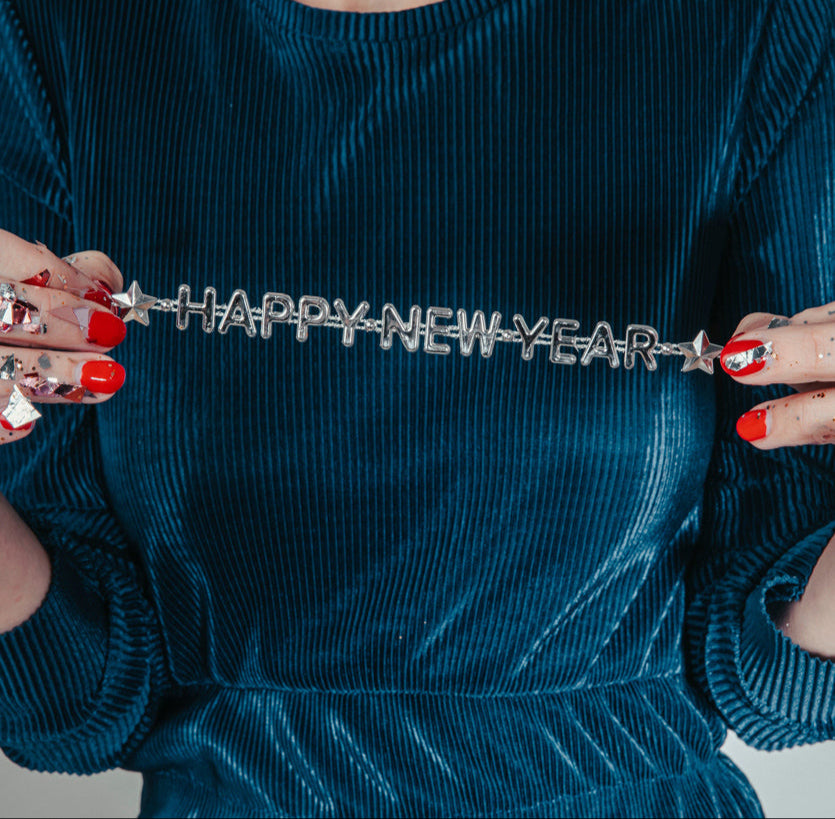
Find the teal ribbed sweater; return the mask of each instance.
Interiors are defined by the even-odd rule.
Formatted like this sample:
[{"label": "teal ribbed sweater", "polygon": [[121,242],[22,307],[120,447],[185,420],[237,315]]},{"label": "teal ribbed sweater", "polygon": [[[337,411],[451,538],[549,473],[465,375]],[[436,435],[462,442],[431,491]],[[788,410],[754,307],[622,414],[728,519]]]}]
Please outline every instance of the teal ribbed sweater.
[{"label": "teal ribbed sweater", "polygon": [[[42,770],[89,772],[119,765],[144,772],[143,815],[328,816],[757,815],[761,807],[743,775],[718,751],[728,725],[756,748],[778,748],[835,737],[835,664],[802,651],[774,628],[771,607],[798,596],[835,526],[835,449],[822,446],[760,451],[735,436],[737,415],[788,387],[744,388],[723,374],[680,373],[681,358],[659,357],[658,369],[553,364],[542,346],[529,361],[504,342],[489,356],[408,352],[396,333],[390,350],[363,331],[349,348],[335,329],[313,326],[305,343],[277,322],[269,339],[248,336],[241,326],[205,334],[196,315],[182,332],[171,314],[153,313],[112,354],[128,371],[121,393],[102,405],[46,406],[33,435],[4,448],[0,486],[53,557],[53,585],[35,616],[0,639],[0,746],[16,763]],[[0,0],[0,226],[62,254],[99,248],[147,292],[172,299],[183,282],[196,298],[212,285],[223,303],[240,287],[254,303],[267,291],[368,304],[373,318],[390,302],[404,318],[412,304],[500,312],[504,328],[514,315],[577,318],[582,335],[605,319],[621,339],[628,323],[651,324],[665,341],[688,341],[703,327],[720,344],[751,310],[788,314],[835,299],[835,76],[832,0],[451,0],[389,15],[326,11],[287,0],[92,2]]]}]

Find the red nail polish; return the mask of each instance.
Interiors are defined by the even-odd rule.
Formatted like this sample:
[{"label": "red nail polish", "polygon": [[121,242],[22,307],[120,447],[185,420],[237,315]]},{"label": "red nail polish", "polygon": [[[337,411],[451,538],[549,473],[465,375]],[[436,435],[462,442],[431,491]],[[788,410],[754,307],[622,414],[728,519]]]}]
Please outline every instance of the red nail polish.
[{"label": "red nail polish", "polygon": [[80,383],[92,392],[112,394],[122,387],[125,379],[125,370],[119,363],[111,361],[88,361],[82,365]]},{"label": "red nail polish", "polygon": [[30,422],[22,426],[16,428],[11,425],[1,414],[0,417],[0,425],[4,429],[12,431],[17,430],[28,430],[33,426],[34,422]]},{"label": "red nail polish", "polygon": [[44,270],[22,281],[22,283],[27,284],[44,287],[48,286],[48,284],[51,275],[49,270]]},{"label": "red nail polish", "polygon": [[112,301],[109,294],[105,290],[99,289],[90,289],[83,293],[83,298],[94,302],[112,311]]},{"label": "red nail polish", "polygon": [[758,372],[764,368],[766,364],[766,357],[762,356],[746,365],[739,368],[732,368],[728,366],[728,358],[743,353],[763,345],[762,341],[754,339],[746,340],[736,341],[732,340],[727,343],[720,354],[720,363],[726,373],[735,377],[740,376],[749,375]]},{"label": "red nail polish", "polygon": [[91,314],[87,335],[88,342],[107,347],[114,347],[124,340],[126,333],[126,325],[121,319],[108,312],[97,310]]},{"label": "red nail polish", "polygon": [[745,441],[753,441],[765,437],[767,433],[767,410],[752,410],[745,413],[738,418],[736,425],[736,431]]}]

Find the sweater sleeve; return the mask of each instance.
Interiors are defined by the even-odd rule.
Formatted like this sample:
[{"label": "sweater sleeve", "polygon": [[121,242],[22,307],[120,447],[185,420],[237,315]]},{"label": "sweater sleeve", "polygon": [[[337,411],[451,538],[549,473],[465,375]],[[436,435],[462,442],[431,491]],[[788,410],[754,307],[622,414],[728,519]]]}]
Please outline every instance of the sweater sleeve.
[{"label": "sweater sleeve", "polygon": [[[0,746],[14,762],[38,770],[89,773],[120,765],[147,733],[167,677],[157,617],[145,587],[141,563],[110,509],[102,480],[96,405],[39,404],[42,417],[29,437],[1,448],[5,466],[0,472],[0,488],[51,555],[52,580],[44,602],[28,621],[0,636]],[[0,0],[0,226],[31,241],[40,240],[58,254],[75,251],[64,154],[61,150],[60,127],[38,68],[39,62],[13,4]]]},{"label": "sweater sleeve", "polygon": [[[784,602],[799,599],[821,553],[835,532],[835,447],[826,444],[759,451],[735,433],[736,418],[759,402],[793,394],[787,386],[744,387],[719,371],[715,377],[718,412],[716,439],[705,485],[702,524],[689,574],[685,640],[688,665],[694,681],[743,741],[760,749],[775,749],[835,738],[835,662],[808,653],[783,635],[771,619]],[[768,30],[753,68],[739,131],[739,156],[730,211],[729,241],[711,325],[718,338],[728,339],[742,316],[755,310],[787,315],[835,300],[835,57],[833,53],[833,5],[829,3],[773,3]]]}]

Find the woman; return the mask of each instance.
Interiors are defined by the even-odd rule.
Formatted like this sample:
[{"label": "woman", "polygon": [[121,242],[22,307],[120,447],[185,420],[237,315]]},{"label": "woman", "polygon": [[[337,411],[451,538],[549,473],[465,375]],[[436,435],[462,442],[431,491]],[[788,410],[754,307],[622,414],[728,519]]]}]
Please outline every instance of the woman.
[{"label": "woman", "polygon": [[[121,765],[144,773],[142,815],[762,815],[753,789],[719,749],[728,725],[755,747],[774,748],[831,738],[835,617],[825,595],[833,560],[833,453],[824,443],[835,427],[832,229],[835,89],[831,2],[556,3],[551,0],[447,0],[414,8],[270,1],[78,4],[8,1],[0,5],[4,92],[0,106],[0,236],[10,322],[6,338],[26,396],[43,380],[43,350],[76,408],[30,399],[43,416],[29,430],[8,430],[3,552],[0,745],[15,762],[40,769],[88,772]],[[144,312],[122,345],[110,317],[142,295],[107,297],[125,287],[121,271],[178,313]],[[658,356],[638,353],[634,326],[659,333]],[[90,383],[66,352],[108,367]]]}]

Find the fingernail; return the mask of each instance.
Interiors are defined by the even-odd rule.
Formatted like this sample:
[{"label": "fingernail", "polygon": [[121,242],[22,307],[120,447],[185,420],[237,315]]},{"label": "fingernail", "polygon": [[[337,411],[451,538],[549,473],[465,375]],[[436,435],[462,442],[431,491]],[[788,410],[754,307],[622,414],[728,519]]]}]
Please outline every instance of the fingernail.
[{"label": "fingernail", "polygon": [[111,311],[113,306],[109,293],[103,289],[89,289],[83,293],[82,298],[92,301]]},{"label": "fingernail", "polygon": [[107,291],[108,294],[112,295],[113,291],[111,287],[107,283],[102,280],[95,279],[94,281],[98,286]]},{"label": "fingernail", "polygon": [[1,414],[0,416],[0,425],[4,429],[12,431],[17,430],[26,430],[31,428],[34,424],[34,422],[29,422],[19,427],[15,427],[10,424]]},{"label": "fingernail", "polygon": [[107,347],[114,347],[123,341],[126,335],[126,326],[123,321],[109,312],[101,311],[94,311],[91,316],[87,330],[87,342]]},{"label": "fingernail", "polygon": [[51,274],[50,271],[46,269],[22,281],[21,283],[44,287],[48,286]]},{"label": "fingernail", "polygon": [[741,376],[748,375],[758,372],[764,368],[773,354],[771,341],[763,342],[759,340],[732,340],[727,343],[720,354],[720,363],[727,374],[734,376]]},{"label": "fingernail", "polygon": [[49,315],[68,322],[80,328],[85,334],[86,340],[91,343],[112,348],[124,340],[126,333],[126,325],[121,319],[107,311],[84,307],[77,307],[61,306],[50,311]]},{"label": "fingernail", "polygon": [[748,411],[739,417],[736,424],[736,431],[745,441],[753,441],[764,437],[768,434],[770,423],[769,415],[767,410],[760,409]]},{"label": "fingernail", "polygon": [[125,370],[119,363],[112,361],[88,361],[83,364],[80,375],[80,383],[93,393],[104,393],[111,394],[116,392],[123,385],[125,378]]}]

